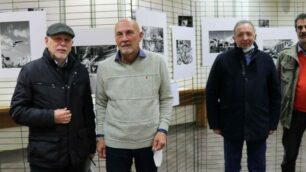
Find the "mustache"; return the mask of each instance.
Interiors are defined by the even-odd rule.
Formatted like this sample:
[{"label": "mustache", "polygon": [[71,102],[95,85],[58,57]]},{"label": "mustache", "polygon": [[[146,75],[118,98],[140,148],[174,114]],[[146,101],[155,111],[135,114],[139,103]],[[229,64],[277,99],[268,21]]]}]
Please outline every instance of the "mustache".
[{"label": "mustache", "polygon": [[305,32],[301,33],[300,32],[299,36],[306,36],[306,32],[304,33]]}]

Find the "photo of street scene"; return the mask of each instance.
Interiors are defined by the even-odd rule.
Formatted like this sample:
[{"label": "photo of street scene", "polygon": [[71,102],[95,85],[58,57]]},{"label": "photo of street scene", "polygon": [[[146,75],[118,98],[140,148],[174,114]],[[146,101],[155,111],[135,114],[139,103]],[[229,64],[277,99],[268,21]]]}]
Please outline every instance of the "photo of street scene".
[{"label": "photo of street scene", "polygon": [[209,31],[209,53],[218,53],[223,52],[229,49],[234,47],[234,41],[232,37],[233,37],[233,31]]},{"label": "photo of street scene", "polygon": [[272,40],[263,40],[263,51],[267,53],[272,57],[274,61],[276,61],[278,54],[278,53],[282,51],[283,49],[288,48],[293,45],[293,41],[289,39],[274,39]]}]

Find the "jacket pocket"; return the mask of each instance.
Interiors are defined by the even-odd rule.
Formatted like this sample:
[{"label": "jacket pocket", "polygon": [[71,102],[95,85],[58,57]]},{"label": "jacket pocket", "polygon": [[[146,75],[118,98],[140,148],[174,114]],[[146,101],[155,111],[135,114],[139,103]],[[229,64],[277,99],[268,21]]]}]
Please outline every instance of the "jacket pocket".
[{"label": "jacket pocket", "polygon": [[28,148],[29,156],[30,160],[33,159],[35,159],[41,161],[51,162],[55,162],[58,160],[59,156],[59,140],[61,139],[54,137],[30,137],[30,140]]},{"label": "jacket pocket", "polygon": [[49,83],[41,82],[37,82],[33,84],[33,89],[34,95],[33,93],[35,104],[41,107],[43,107],[53,109],[64,106],[64,102],[63,97],[65,97],[65,89],[64,85],[57,83]]}]

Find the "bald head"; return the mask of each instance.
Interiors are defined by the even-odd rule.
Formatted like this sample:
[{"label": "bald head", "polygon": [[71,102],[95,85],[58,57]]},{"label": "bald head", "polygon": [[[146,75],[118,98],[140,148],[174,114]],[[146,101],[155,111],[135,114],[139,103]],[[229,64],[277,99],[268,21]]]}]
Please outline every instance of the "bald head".
[{"label": "bald head", "polygon": [[122,19],[117,22],[115,26],[115,32],[120,28],[127,26],[129,26],[134,29],[135,32],[140,32],[140,29],[138,24],[135,20],[129,19],[125,18],[127,19]]},{"label": "bald head", "polygon": [[115,26],[115,37],[116,43],[123,59],[124,60],[129,63],[134,61],[140,49],[139,45],[142,39],[143,35],[143,34],[140,30],[139,26],[136,21],[129,19],[120,19]]}]

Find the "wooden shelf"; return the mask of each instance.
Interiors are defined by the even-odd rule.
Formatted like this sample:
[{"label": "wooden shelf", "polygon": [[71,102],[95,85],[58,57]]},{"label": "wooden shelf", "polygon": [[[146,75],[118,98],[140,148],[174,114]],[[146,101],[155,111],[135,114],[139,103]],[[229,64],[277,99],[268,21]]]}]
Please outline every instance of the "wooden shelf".
[{"label": "wooden shelf", "polygon": [[11,118],[9,114],[9,108],[1,108],[0,111],[0,129],[3,128],[15,127],[18,126]]},{"label": "wooden shelf", "polygon": [[[196,125],[199,127],[207,127],[206,109],[205,98],[205,89],[197,89],[193,90],[187,90],[181,91],[179,92],[180,102],[179,106],[194,105],[196,106]],[[9,114],[9,108],[3,108],[1,109],[0,110],[0,128],[5,128],[14,127],[18,126],[11,118]]]}]

